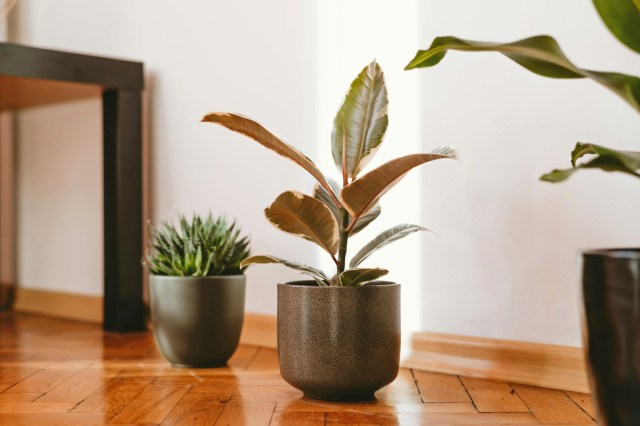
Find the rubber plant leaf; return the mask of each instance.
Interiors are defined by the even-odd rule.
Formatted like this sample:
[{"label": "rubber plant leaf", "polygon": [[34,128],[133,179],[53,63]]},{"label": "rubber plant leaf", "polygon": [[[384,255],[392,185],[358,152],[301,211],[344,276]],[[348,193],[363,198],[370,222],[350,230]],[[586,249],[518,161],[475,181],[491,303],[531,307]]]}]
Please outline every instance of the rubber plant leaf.
[{"label": "rubber plant leaf", "polygon": [[388,274],[388,270],[377,268],[357,268],[351,269],[345,271],[340,274],[338,280],[340,285],[346,287],[361,286],[367,283],[375,280],[383,276]]},{"label": "rubber plant leaf", "polygon": [[[573,168],[560,170],[555,170],[542,176],[541,180],[554,183],[564,181],[580,169],[598,169],[610,172],[622,172],[640,178],[640,152],[626,151],[616,150],[597,145],[586,143],[577,143],[572,153],[572,160]],[[595,156],[586,162],[578,164],[578,160],[586,155]]]},{"label": "rubber plant leaf", "polygon": [[275,201],[264,210],[267,218],[274,226],[283,231],[303,238],[315,243],[332,255],[338,251],[339,241],[339,225],[330,208],[317,199],[296,191],[288,191],[279,195]]},{"label": "rubber plant leaf", "polygon": [[416,55],[405,68],[407,70],[417,68],[431,67],[439,63],[444,57],[448,50],[475,51],[491,51],[500,52],[528,70],[542,76],[554,78],[589,78],[601,84],[618,95],[640,113],[640,81],[639,77],[612,72],[601,72],[577,68],[574,64],[569,61],[560,48],[556,40],[549,36],[541,35],[509,43],[492,43],[464,40],[454,37],[439,37],[434,40],[429,49],[418,51]]},{"label": "rubber plant leaf", "polygon": [[[222,125],[230,130],[243,134],[251,138],[265,147],[295,162],[309,172],[328,192],[332,190],[326,178],[313,162],[301,152],[292,146],[286,143],[268,130],[264,126],[253,120],[240,114],[220,112],[213,112],[204,116],[201,121]],[[334,201],[337,205],[341,205],[337,197]]]},{"label": "rubber plant leaf", "polygon": [[[381,213],[381,206],[378,204],[371,209],[357,220],[355,225],[349,235],[353,236],[362,230],[377,218]],[[316,199],[318,199],[327,205],[339,223],[340,220],[340,211],[331,198],[325,189],[316,183],[313,194]],[[340,190],[336,182],[329,178],[328,180],[331,186],[336,190],[336,194],[339,194]]]},{"label": "rubber plant leaf", "polygon": [[605,24],[614,35],[624,44],[636,52],[640,53],[640,0],[592,0],[595,6]]},{"label": "rubber plant leaf", "polygon": [[409,224],[399,224],[381,233],[364,246],[352,259],[349,265],[351,268],[355,268],[362,262],[379,249],[412,233],[419,231],[425,231],[427,229],[417,225]]},{"label": "rubber plant leaf", "polygon": [[354,218],[358,218],[371,209],[383,195],[399,182],[410,170],[422,164],[439,159],[457,159],[457,151],[454,147],[448,146],[438,148],[431,153],[425,154],[415,154],[409,155],[392,160],[380,166],[354,181],[342,189],[341,196],[344,205]]},{"label": "rubber plant leaf", "polygon": [[332,135],[332,152],[335,164],[342,173],[343,165],[343,151],[346,151],[346,169],[348,177],[354,179],[370,160],[378,149],[383,140],[388,124],[388,97],[383,73],[381,67],[374,61],[365,67],[352,83],[344,101],[334,120]]},{"label": "rubber plant leaf", "polygon": [[240,264],[240,268],[255,264],[281,264],[292,269],[297,270],[312,277],[321,286],[329,286],[329,280],[323,272],[315,268],[296,262],[288,261],[274,256],[264,255],[255,255],[243,260]]}]

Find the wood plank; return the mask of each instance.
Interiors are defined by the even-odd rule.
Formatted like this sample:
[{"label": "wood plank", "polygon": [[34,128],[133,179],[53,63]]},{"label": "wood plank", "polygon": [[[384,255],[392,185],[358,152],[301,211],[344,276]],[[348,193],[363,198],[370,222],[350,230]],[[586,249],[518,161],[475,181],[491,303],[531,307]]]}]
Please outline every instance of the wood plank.
[{"label": "wood plank", "polygon": [[415,425],[437,425],[441,426],[470,424],[491,426],[502,425],[529,424],[539,424],[535,417],[529,413],[486,413],[464,414],[440,414],[418,413],[365,413],[343,412],[326,412],[326,425],[396,425],[400,424]]},{"label": "wood plank", "polygon": [[592,419],[567,396],[562,391],[535,387],[524,385],[512,385],[515,390],[539,421],[546,424],[557,423],[579,424],[592,423]]},{"label": "wood plank", "polygon": [[571,399],[583,410],[592,418],[595,419],[596,416],[594,406],[592,399],[592,395],[584,393],[565,391],[565,394]]},{"label": "wood plank", "polygon": [[75,406],[76,402],[53,402],[49,403],[39,402],[2,402],[0,405],[0,413],[36,413],[40,412],[49,413],[64,413],[69,411]]},{"label": "wood plank", "polygon": [[487,378],[497,380],[579,392],[589,392],[583,350],[580,348],[456,335],[426,332],[419,332],[412,335],[412,355],[402,363],[407,368],[466,376]]},{"label": "wood plank", "polygon": [[200,425],[207,426],[215,424],[225,408],[225,402],[219,402],[219,394],[195,393],[186,393],[180,400],[162,423],[162,425],[189,425],[196,426]]},{"label": "wood plank", "polygon": [[11,402],[32,402],[39,398],[44,393],[35,392],[37,393],[13,393],[15,394],[0,393],[0,403]]},{"label": "wood plank", "polygon": [[172,410],[175,406],[189,390],[189,386],[168,386],[148,385],[135,397],[112,419],[111,423],[118,424],[141,423],[161,423]]},{"label": "wood plank", "polygon": [[97,413],[106,414],[112,417],[118,413],[138,395],[139,395],[152,379],[144,381],[136,381],[125,379],[116,378],[110,380],[102,387],[94,392],[88,397],[73,409],[73,413]]},{"label": "wood plank", "polygon": [[246,370],[246,371],[253,372],[257,371],[262,372],[275,371],[279,371],[278,353],[277,350],[269,348],[259,348],[258,352]]},{"label": "wood plank", "polygon": [[274,413],[270,425],[273,426],[323,426],[325,423],[325,413],[321,412],[285,412],[281,413]]},{"label": "wood plank", "polygon": [[468,392],[474,404],[479,412],[491,413],[492,412],[506,412],[510,413],[521,412],[530,412],[527,407],[515,393],[509,384],[503,382],[483,379],[464,377],[460,377],[461,381]]},{"label": "wood plank", "polygon": [[40,370],[6,390],[4,393],[45,393],[75,374],[85,366],[79,365],[76,367],[55,364],[47,368]]},{"label": "wood plank", "polygon": [[264,426],[269,425],[274,412],[275,403],[261,402],[229,402],[225,407],[222,414],[214,425],[219,426],[234,426],[241,425]]},{"label": "wood plank", "polygon": [[471,403],[399,403],[387,404],[374,401],[368,402],[344,402],[338,403],[326,401],[314,400],[306,398],[289,401],[278,401],[275,412],[349,412],[372,413],[402,413],[417,414],[426,413],[430,414],[439,413],[455,413],[472,414],[477,412]]},{"label": "wood plank", "polygon": [[415,370],[414,373],[423,402],[446,403],[470,403],[471,399],[457,376]]},{"label": "wood plank", "polygon": [[36,400],[39,402],[78,402],[83,400],[95,391],[103,386],[113,377],[117,374],[117,370],[97,368],[85,368],[61,383]]},{"label": "wood plank", "polygon": [[275,315],[269,315],[253,313],[245,313],[243,328],[240,340],[242,344],[258,346],[268,348],[277,348],[277,320]]},{"label": "wood plank", "polygon": [[228,365],[232,370],[246,370],[249,365],[253,360],[257,354],[259,348],[255,346],[240,344],[236,351],[229,360]]},{"label": "wood plank", "polygon": [[110,416],[102,414],[87,414],[49,413],[44,413],[28,412],[17,415],[14,413],[0,413],[0,424],[4,425],[19,426],[30,426],[39,425],[56,426],[79,425],[87,426],[96,425],[104,425],[110,420]]}]

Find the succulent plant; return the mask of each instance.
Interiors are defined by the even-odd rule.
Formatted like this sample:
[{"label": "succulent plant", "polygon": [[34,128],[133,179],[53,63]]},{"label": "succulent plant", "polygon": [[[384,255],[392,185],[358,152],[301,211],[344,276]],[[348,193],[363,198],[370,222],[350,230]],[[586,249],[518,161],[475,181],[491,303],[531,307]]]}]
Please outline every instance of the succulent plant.
[{"label": "succulent plant", "polygon": [[336,266],[336,273],[330,278],[322,271],[313,267],[267,255],[254,256],[244,260],[240,266],[265,263],[278,263],[297,270],[312,277],[321,286],[361,286],[388,273],[384,268],[360,268],[360,263],[376,250],[413,232],[424,230],[421,226],[408,224],[398,225],[381,233],[356,253],[348,264],[346,260],[349,238],[367,226],[380,215],[381,209],[378,202],[383,195],[394,186],[413,168],[433,160],[457,158],[457,151],[451,146],[440,147],[430,153],[406,155],[388,162],[360,176],[362,171],[381,146],[388,124],[388,100],[384,75],[379,65],[374,61],[365,67],[353,81],[345,99],[334,121],[331,145],[334,161],[341,175],[342,185],[326,177],[307,156],[272,133],[256,121],[235,113],[214,112],[205,115],[202,121],[218,124],[249,137],[265,147],[295,162],[309,172],[318,181],[311,196],[295,191],[285,191],[265,211],[266,218],[280,230],[314,242],[329,254]]},{"label": "succulent plant", "polygon": [[178,219],[179,227],[167,221],[156,229],[152,229],[152,235],[149,249],[143,264],[153,275],[176,276],[191,276],[198,277],[242,274],[242,269],[240,265],[241,261],[250,255],[249,242],[248,237],[240,237],[240,230],[235,221],[230,223],[224,216],[214,217],[210,214],[204,219],[195,213],[190,222],[181,214]]}]

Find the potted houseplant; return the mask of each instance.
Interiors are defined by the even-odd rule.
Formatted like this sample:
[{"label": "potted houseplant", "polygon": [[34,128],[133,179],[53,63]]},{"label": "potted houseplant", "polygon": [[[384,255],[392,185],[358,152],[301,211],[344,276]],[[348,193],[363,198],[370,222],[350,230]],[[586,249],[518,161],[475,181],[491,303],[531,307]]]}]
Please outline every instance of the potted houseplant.
[{"label": "potted houseplant", "polygon": [[[583,250],[581,262],[583,303],[583,334],[590,382],[600,425],[639,425],[640,419],[640,248]],[[553,37],[542,35],[510,43],[491,43],[463,40],[453,37],[437,37],[426,51],[418,51],[405,69],[429,67],[438,64],[449,50],[499,52],[530,71],[543,76],[555,78],[589,78],[614,92],[640,113],[640,77],[613,72],[602,72],[578,68],[570,62]],[[620,172],[640,178],[640,151],[623,151],[589,143],[578,143],[571,154],[572,168],[555,170],[542,176],[541,181],[562,182],[581,169],[599,169],[611,172]],[[640,54],[640,0],[593,0],[594,5],[609,30],[625,45]]]},{"label": "potted houseplant", "polygon": [[250,254],[248,237],[240,237],[240,230],[235,222],[230,223],[223,215],[215,218],[210,214],[204,217],[194,214],[190,221],[180,215],[178,227],[166,222],[153,231],[149,250],[143,263],[150,273],[150,298],[152,327],[155,340],[160,352],[173,366],[200,368],[224,365],[237,348],[243,323],[246,279],[239,262]]},{"label": "potted houseplant", "polygon": [[343,103],[334,120],[331,144],[333,158],[341,177],[341,185],[326,177],[310,159],[253,120],[237,114],[215,112],[206,115],[202,121],[219,124],[249,137],[266,147],[302,166],[318,181],[311,196],[295,191],[284,191],[265,211],[266,218],[279,229],[317,244],[330,256],[335,265],[335,273],[328,275],[316,268],[268,255],[254,256],[244,260],[241,265],[276,263],[298,270],[312,278],[308,281],[278,284],[278,348],[281,374],[286,381],[312,398],[331,400],[360,400],[374,398],[374,392],[394,380],[398,372],[400,341],[400,284],[377,280],[388,273],[384,268],[363,268],[360,264],[376,250],[423,228],[417,225],[401,224],[382,232],[347,261],[349,239],[376,219],[381,211],[377,201],[408,172],[419,165],[435,160],[457,158],[455,147],[441,147],[430,153],[409,155],[394,159],[364,174],[363,170],[382,143],[388,124],[388,102],[384,74],[375,61],[366,66],[353,81]]}]

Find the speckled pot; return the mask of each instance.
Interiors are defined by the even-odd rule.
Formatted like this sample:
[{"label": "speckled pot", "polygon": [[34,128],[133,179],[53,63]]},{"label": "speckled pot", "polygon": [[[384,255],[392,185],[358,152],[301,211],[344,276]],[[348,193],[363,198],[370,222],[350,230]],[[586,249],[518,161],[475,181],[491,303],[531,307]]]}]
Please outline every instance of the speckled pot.
[{"label": "speckled pot", "polygon": [[376,282],[360,287],[319,287],[312,280],[278,284],[278,350],[281,374],[288,383],[304,392],[305,396],[316,399],[339,401],[368,400],[373,398],[376,391],[393,381],[398,375],[401,337],[400,318],[400,285],[388,282]]},{"label": "speckled pot", "polygon": [[243,323],[245,297],[246,277],[242,275],[206,277],[172,277],[151,275],[150,280],[150,297],[152,328],[156,343],[160,351],[167,360],[176,367],[204,368],[225,365],[238,346]]},{"label": "speckled pot", "polygon": [[640,426],[640,249],[618,249],[590,250],[582,253],[582,289],[584,306],[583,317],[583,337],[591,390],[599,426]]}]

